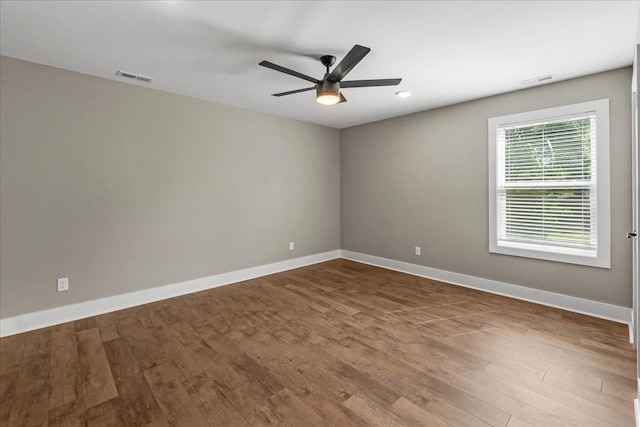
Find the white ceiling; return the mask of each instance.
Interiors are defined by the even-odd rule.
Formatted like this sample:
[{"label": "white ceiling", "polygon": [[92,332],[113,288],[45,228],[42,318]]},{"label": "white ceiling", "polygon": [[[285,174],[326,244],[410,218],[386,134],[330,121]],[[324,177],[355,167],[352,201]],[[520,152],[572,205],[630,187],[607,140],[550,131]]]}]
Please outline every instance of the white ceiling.
[{"label": "white ceiling", "polygon": [[[120,81],[337,128],[342,128],[524,88],[519,82],[551,73],[557,81],[631,65],[638,27],[640,1],[233,1],[0,1],[0,51],[2,55]],[[403,77],[400,86],[343,89],[348,102],[327,108],[316,103],[314,90],[279,98],[269,94],[311,86],[305,81],[257,65],[264,59],[321,79],[325,70],[318,60],[320,55],[333,54],[340,61],[355,43],[373,49],[350,73],[347,80]],[[134,82],[116,75],[118,69],[156,78],[152,84]],[[402,100],[393,95],[398,90],[411,90],[412,97]]]}]

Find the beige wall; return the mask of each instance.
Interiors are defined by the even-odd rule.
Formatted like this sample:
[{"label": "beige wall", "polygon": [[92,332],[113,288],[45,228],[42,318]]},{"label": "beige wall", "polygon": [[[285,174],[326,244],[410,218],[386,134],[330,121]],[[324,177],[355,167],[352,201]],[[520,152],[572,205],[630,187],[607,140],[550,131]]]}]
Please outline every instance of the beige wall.
[{"label": "beige wall", "polygon": [[[440,269],[624,306],[631,307],[631,243],[624,237],[631,224],[631,116],[630,105],[631,67],[561,82],[342,130],[341,136],[341,248]],[[597,99],[610,98],[612,242],[612,266],[610,270],[493,254],[488,253],[488,165],[487,118]],[[414,246],[422,246],[422,257],[413,255]]]},{"label": "beige wall", "polygon": [[[339,249],[339,131],[181,96],[6,58],[0,63],[0,191],[0,318],[7,317],[134,291],[331,250]],[[70,291],[56,293],[56,278],[69,276]],[[290,240],[296,243],[296,251],[287,250]]]}]

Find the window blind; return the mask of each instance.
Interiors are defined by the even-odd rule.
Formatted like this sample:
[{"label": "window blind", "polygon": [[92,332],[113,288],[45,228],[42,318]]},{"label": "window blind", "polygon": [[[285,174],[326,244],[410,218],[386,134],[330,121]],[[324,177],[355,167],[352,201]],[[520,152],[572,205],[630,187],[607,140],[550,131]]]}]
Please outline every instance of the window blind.
[{"label": "window blind", "polygon": [[586,112],[578,115],[568,116],[546,121],[500,125],[497,129],[497,178],[496,182],[497,222],[498,245],[514,247],[552,247],[554,252],[595,256],[597,252],[597,205],[596,201],[597,177],[595,156],[596,150],[596,112]]}]

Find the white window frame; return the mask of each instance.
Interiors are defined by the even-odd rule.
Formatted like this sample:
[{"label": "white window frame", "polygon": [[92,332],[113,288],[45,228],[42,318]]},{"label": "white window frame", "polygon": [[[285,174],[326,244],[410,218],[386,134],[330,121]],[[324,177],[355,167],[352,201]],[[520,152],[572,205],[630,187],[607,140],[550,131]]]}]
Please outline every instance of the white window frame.
[{"label": "white window frame", "polygon": [[[587,102],[491,118],[488,121],[489,160],[489,252],[493,253],[605,268],[611,268],[610,243],[610,210],[609,99],[602,99]],[[596,183],[596,201],[597,241],[595,254],[589,254],[579,250],[572,251],[565,248],[525,243],[517,244],[499,241],[498,236],[499,219],[497,215],[498,209],[498,155],[498,129],[504,126],[529,123],[534,124],[560,118],[573,116],[584,112],[596,112],[596,153],[595,157]]]}]

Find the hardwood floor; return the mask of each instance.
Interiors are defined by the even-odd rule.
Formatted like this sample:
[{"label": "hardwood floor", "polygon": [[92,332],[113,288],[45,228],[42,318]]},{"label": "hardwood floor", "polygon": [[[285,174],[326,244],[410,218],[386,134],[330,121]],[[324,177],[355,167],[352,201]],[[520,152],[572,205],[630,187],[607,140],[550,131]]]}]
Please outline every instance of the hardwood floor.
[{"label": "hardwood floor", "polygon": [[307,426],[557,426],[634,426],[635,355],[628,342],[628,326],[424,279],[340,259],[215,289],[0,339],[0,426],[45,425],[261,426],[266,425]]}]

